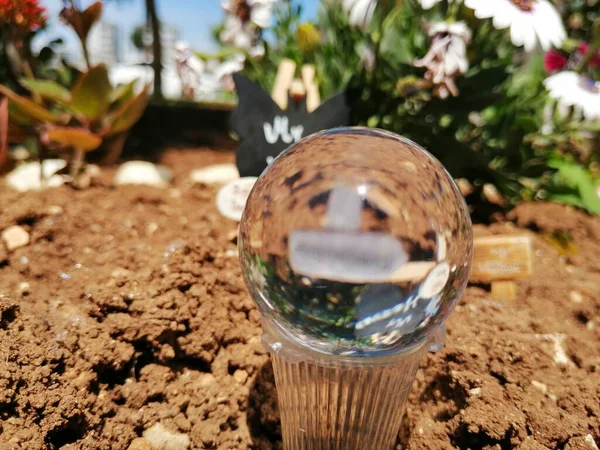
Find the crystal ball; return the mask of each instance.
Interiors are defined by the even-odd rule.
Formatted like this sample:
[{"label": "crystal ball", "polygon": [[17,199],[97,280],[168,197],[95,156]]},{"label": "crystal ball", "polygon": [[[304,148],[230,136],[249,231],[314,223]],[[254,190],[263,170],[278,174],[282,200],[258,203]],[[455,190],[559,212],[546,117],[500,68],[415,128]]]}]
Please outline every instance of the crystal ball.
[{"label": "crystal ball", "polygon": [[334,129],[312,135],[293,145],[274,160],[258,179],[248,198],[240,225],[239,250],[244,279],[263,317],[297,347],[330,355],[365,356],[384,356],[402,352],[424,342],[447,319],[468,281],[472,258],[472,226],[465,202],[453,180],[438,160],[417,144],[398,135],[380,130],[356,127]]}]

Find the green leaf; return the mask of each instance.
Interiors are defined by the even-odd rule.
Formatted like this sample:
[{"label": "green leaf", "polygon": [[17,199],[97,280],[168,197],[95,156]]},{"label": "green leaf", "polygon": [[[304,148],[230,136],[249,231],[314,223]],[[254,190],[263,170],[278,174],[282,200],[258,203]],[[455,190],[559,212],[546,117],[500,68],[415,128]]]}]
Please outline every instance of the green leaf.
[{"label": "green leaf", "polygon": [[135,85],[138,80],[134,80],[131,82],[126,84],[120,85],[113,90],[111,96],[111,103],[121,103],[128,100],[134,96],[135,90]]},{"label": "green leaf", "polygon": [[31,92],[37,94],[46,99],[56,101],[62,103],[68,103],[71,99],[71,95],[68,90],[54,81],[46,80],[39,80],[28,78],[24,78],[20,80],[21,85]]},{"label": "green leaf", "polygon": [[87,152],[95,150],[102,144],[102,138],[99,136],[83,128],[71,127],[56,127],[51,129],[47,133],[47,137],[49,141]]},{"label": "green leaf", "polygon": [[512,78],[508,87],[508,95],[513,96],[517,96],[525,94],[528,95],[540,89],[543,81],[547,75],[544,68],[544,60],[542,54],[535,54],[528,63],[528,64],[516,70]]},{"label": "green leaf", "polygon": [[91,121],[97,120],[107,112],[110,105],[112,88],[109,81],[107,68],[103,65],[99,65],[90,69],[81,76],[74,88],[72,94],[72,100],[70,106],[73,111],[85,117]]},{"label": "green leaf", "polygon": [[109,128],[108,135],[114,135],[130,129],[142,116],[146,108],[149,97],[148,92],[151,85],[147,85],[137,96],[129,100],[121,106],[121,107],[111,114],[108,120]]},{"label": "green leaf", "polygon": [[0,93],[1,93],[10,99],[11,103],[17,106],[20,112],[32,120],[42,122],[59,123],[66,120],[64,115],[52,112],[37,104],[30,100],[15,93],[11,90],[0,84]]},{"label": "green leaf", "polygon": [[[554,159],[549,161],[549,166],[558,170],[557,175],[560,180],[575,188],[579,194],[580,204],[577,205],[595,214],[600,214],[600,198],[597,194],[595,184],[589,171],[584,166],[566,161]],[[571,196],[564,195],[564,193],[559,192],[552,195],[555,200],[567,203],[576,204],[576,200]]]}]

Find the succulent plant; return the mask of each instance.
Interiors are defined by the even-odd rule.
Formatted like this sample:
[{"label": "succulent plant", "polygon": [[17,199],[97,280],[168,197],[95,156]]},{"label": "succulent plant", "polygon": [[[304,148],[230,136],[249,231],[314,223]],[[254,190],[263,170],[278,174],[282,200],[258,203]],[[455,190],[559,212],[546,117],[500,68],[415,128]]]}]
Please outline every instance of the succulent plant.
[{"label": "succulent plant", "polygon": [[[17,94],[4,86],[0,85],[0,93],[9,98],[9,129],[37,135],[43,145],[56,152],[71,151],[70,175],[73,182],[82,168],[85,153],[98,149],[106,139],[116,137],[125,133],[139,120],[147,105],[149,96],[149,86],[145,86],[139,93],[135,93],[135,81],[115,88],[110,84],[107,69],[103,64],[89,69],[83,73],[70,91],[57,83],[52,81],[25,78],[21,80],[21,85],[32,93],[32,99]],[[34,98],[41,99],[37,103]]]},{"label": "succulent plant", "polygon": [[54,81],[28,77],[20,79],[21,86],[31,93],[30,97],[23,96],[0,84],[0,96],[7,97],[0,100],[0,166],[7,142],[22,142],[25,137],[35,136],[44,148],[60,154],[67,152],[69,161],[68,168],[71,183],[76,186],[81,184],[79,178],[84,167],[85,153],[112,145],[122,146],[128,131],[141,117],[148,103],[150,85],[145,86],[141,91],[136,91],[136,81],[115,87],[111,85],[107,69],[104,65],[90,66],[86,43],[89,31],[102,14],[102,2],[95,2],[84,10],[80,10],[72,3],[61,11],[61,19],[73,28],[81,42],[88,68],[80,73],[70,89]]}]

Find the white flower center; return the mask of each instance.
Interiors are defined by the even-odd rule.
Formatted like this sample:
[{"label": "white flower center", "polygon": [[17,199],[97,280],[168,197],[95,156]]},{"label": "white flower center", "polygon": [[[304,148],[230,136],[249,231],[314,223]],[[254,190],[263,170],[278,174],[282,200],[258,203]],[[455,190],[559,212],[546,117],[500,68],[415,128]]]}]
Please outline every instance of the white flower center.
[{"label": "white flower center", "polygon": [[600,86],[596,84],[596,83],[593,79],[585,77],[581,77],[580,82],[580,87],[594,94],[600,94]]},{"label": "white flower center", "polygon": [[533,7],[536,0],[511,0],[517,7],[524,11],[529,12],[533,10]]}]

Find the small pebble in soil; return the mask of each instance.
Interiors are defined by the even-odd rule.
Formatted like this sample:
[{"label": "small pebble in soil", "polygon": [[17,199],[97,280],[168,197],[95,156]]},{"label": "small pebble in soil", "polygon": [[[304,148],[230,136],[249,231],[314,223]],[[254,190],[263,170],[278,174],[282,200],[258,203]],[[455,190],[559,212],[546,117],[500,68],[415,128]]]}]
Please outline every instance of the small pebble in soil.
[{"label": "small pebble in soil", "polygon": [[542,394],[546,395],[548,391],[548,386],[543,383],[533,380],[531,381],[532,386],[541,392],[542,392]]},{"label": "small pebble in soil", "polygon": [[30,283],[26,282],[21,282],[18,287],[18,291],[21,296],[27,296],[30,294],[31,290]]},{"label": "small pebble in soil", "polygon": [[233,375],[234,378],[238,383],[244,385],[247,380],[249,375],[248,374],[245,370],[237,369]]},{"label": "small pebble in soil", "polygon": [[185,450],[189,448],[190,444],[190,438],[185,434],[168,431],[162,424],[158,423],[153,426],[145,431],[144,431],[143,436],[150,445],[153,450]]},{"label": "small pebble in soil", "polygon": [[52,205],[47,208],[47,213],[51,215],[57,215],[62,213],[63,212],[63,208],[59,206],[55,205]]},{"label": "small pebble in soil", "polygon": [[9,227],[2,232],[1,237],[8,250],[12,251],[25,246],[29,244],[30,240],[30,236],[28,232],[20,226],[17,225]]},{"label": "small pebble in soil", "polygon": [[583,298],[582,294],[577,291],[571,291],[569,295],[570,301],[574,303],[581,303],[583,302]]},{"label": "small pebble in soil", "polygon": [[45,160],[42,166],[45,180],[43,184],[40,176],[41,170],[39,162],[32,162],[20,165],[6,176],[6,182],[9,187],[18,191],[22,192],[34,190],[39,190],[45,188],[57,187],[65,183],[63,176],[53,174],[67,166],[65,160],[52,159],[50,160]]},{"label": "small pebble in soil", "polygon": [[598,446],[595,441],[592,435],[590,434],[589,434],[585,436],[584,441],[589,445],[592,450],[599,450]]},{"label": "small pebble in soil", "polygon": [[171,181],[173,176],[171,170],[163,166],[156,165],[152,163],[143,161],[131,161],[125,163],[120,166],[115,175],[114,182],[117,185],[126,185],[130,184],[147,185],[158,187],[166,187]]},{"label": "small pebble in soil", "polygon": [[190,173],[189,178],[193,183],[214,184],[224,184],[240,178],[239,172],[236,165],[231,163],[226,163],[222,164],[218,164],[194,170]]}]

